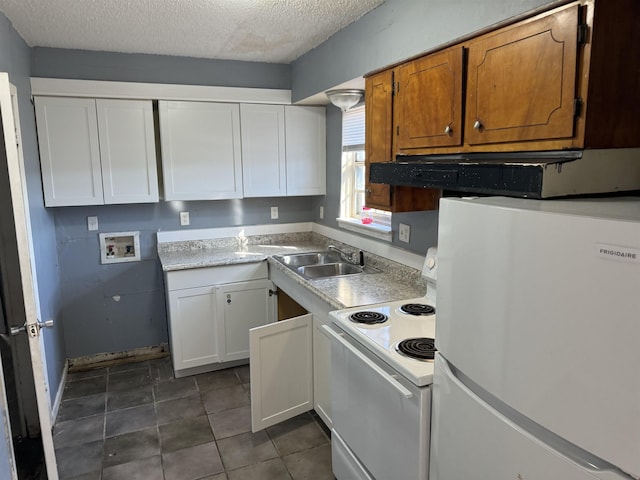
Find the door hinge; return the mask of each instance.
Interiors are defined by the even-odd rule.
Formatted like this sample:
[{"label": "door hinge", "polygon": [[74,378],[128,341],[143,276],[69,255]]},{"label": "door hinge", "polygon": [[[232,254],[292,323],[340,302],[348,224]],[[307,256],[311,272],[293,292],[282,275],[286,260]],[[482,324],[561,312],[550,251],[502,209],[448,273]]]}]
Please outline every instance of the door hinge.
[{"label": "door hinge", "polygon": [[399,136],[399,125],[397,125],[396,128],[396,136]]},{"label": "door hinge", "polygon": [[583,45],[587,43],[588,43],[588,39],[589,27],[587,24],[580,24],[579,26],[578,24],[577,37],[577,41],[578,45]]},{"label": "door hinge", "polygon": [[578,97],[574,99],[574,117],[580,117],[582,114],[583,105],[583,101],[581,97]]},{"label": "door hinge", "polygon": [[277,290],[278,289],[269,289],[269,291],[268,292],[270,297],[275,295],[276,297],[278,293]]}]

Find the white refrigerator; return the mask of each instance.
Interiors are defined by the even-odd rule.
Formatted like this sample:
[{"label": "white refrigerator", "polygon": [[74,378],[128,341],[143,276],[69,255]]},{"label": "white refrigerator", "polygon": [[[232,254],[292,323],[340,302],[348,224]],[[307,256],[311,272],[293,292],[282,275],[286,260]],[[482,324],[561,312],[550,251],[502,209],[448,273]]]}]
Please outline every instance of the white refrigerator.
[{"label": "white refrigerator", "polygon": [[430,456],[430,480],[625,480],[640,478],[640,197],[543,201],[497,197],[442,200],[440,205],[438,251],[438,305],[436,331],[437,356],[433,390],[432,437]]}]

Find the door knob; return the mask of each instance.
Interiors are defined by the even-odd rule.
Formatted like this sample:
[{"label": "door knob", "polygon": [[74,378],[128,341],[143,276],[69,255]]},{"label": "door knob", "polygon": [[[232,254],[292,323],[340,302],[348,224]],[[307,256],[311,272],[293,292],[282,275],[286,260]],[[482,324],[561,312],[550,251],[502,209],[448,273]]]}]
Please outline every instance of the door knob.
[{"label": "door knob", "polygon": [[21,326],[15,326],[11,327],[10,332],[11,336],[17,335],[23,332],[27,332],[28,330],[30,336],[34,337],[38,335],[39,330],[43,328],[52,328],[54,325],[54,319],[49,319],[43,322],[37,320],[35,323],[29,324],[26,323]]}]

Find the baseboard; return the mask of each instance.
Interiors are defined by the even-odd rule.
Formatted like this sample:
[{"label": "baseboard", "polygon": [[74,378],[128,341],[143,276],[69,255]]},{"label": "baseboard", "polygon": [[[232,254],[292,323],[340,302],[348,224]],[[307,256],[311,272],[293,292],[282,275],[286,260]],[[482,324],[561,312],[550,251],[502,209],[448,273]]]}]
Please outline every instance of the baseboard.
[{"label": "baseboard", "polygon": [[55,425],[60,406],[67,381],[69,366],[68,359],[65,363],[62,373],[61,379],[58,385],[58,387],[51,410],[50,414],[51,418],[51,425]]},{"label": "baseboard", "polygon": [[148,360],[157,358],[161,358],[169,355],[169,348],[168,344],[164,343],[159,345],[140,348],[126,351],[118,352],[103,353],[68,359],[69,373],[88,370],[110,366],[122,363]]}]

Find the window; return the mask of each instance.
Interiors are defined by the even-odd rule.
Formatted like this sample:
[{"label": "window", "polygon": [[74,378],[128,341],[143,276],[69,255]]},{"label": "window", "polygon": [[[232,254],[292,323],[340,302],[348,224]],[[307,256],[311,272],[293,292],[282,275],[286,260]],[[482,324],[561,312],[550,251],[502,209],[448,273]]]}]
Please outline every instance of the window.
[{"label": "window", "polygon": [[343,148],[342,155],[341,212],[338,222],[341,227],[370,235],[387,240],[391,240],[391,213],[374,209],[369,210],[374,223],[364,225],[361,220],[362,211],[365,201],[365,153],[364,149],[365,127],[365,106],[349,109],[343,116],[342,143]]}]

